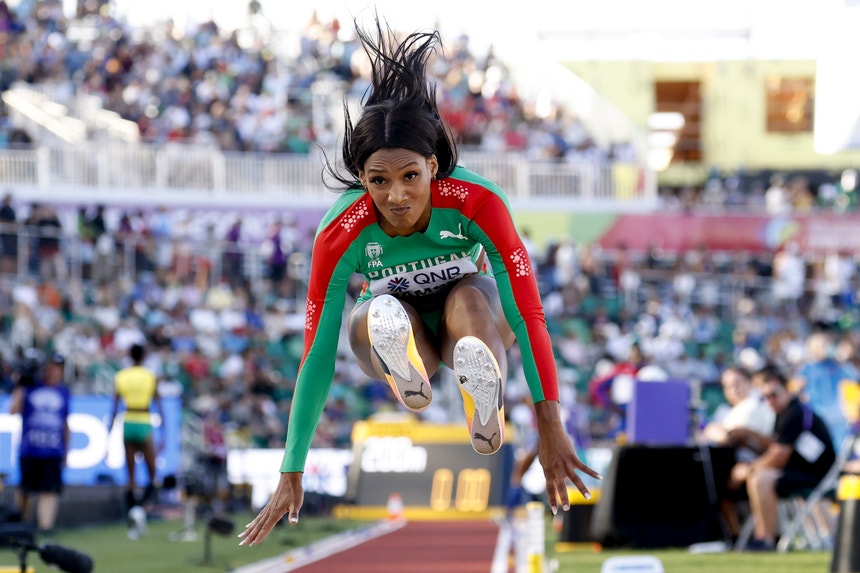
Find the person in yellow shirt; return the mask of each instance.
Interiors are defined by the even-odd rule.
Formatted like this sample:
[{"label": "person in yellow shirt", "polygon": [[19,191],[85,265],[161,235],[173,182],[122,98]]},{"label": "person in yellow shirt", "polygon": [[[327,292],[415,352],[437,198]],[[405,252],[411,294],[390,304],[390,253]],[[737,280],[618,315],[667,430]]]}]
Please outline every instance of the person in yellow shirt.
[{"label": "person in yellow shirt", "polygon": [[[153,403],[162,419],[164,412],[158,391],[156,375],[143,365],[146,350],[141,344],[133,344],[128,352],[134,365],[121,369],[115,376],[115,392],[112,412],[108,427],[109,434],[119,409],[120,401],[124,402],[125,412],[123,427],[123,436],[128,480],[125,494],[130,524],[129,536],[135,538],[145,531],[145,520],[146,514],[142,507],[153,502],[156,491],[156,454],[150,410]],[[142,497],[137,498],[136,465],[136,457],[138,453],[142,454],[148,473],[149,480]]]}]

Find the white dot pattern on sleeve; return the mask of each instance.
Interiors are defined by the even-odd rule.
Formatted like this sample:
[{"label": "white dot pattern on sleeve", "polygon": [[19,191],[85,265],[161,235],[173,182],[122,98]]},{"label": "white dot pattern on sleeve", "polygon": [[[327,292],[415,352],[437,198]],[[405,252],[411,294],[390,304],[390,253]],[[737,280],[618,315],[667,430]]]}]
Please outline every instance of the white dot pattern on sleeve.
[{"label": "white dot pattern on sleeve", "polygon": [[468,195],[468,191],[465,185],[452,183],[447,180],[443,180],[439,182],[440,194],[447,197],[452,196],[457,198],[463,203]]},{"label": "white dot pattern on sleeve", "polygon": [[531,266],[527,254],[523,248],[519,248],[510,254],[510,258],[515,266],[515,275],[518,277],[530,276],[531,272]]},{"label": "white dot pattern on sleeve", "polygon": [[312,330],[313,320],[317,310],[317,305],[309,300],[308,300],[306,304],[306,309],[305,326],[306,330]]},{"label": "white dot pattern on sleeve", "polygon": [[355,225],[369,214],[369,209],[365,203],[362,203],[355,206],[352,211],[341,219],[341,225],[345,230],[350,231],[355,227]]}]

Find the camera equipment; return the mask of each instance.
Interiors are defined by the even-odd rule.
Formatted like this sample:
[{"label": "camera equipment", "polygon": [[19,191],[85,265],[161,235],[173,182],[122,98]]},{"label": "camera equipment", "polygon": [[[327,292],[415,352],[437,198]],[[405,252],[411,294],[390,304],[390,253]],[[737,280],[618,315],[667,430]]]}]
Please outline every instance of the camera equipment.
[{"label": "camera equipment", "polygon": [[4,506],[3,509],[9,521],[0,522],[0,548],[9,547],[16,547],[18,542],[27,542],[32,543],[34,539],[35,533],[34,527],[20,521],[20,512],[13,512],[12,508]]},{"label": "camera equipment", "polygon": [[40,369],[40,363],[38,359],[34,357],[28,357],[21,361],[16,367],[13,373],[13,379],[17,385],[26,388],[34,385]]},{"label": "camera equipment", "polygon": [[46,565],[51,565],[67,573],[91,573],[93,569],[93,559],[88,555],[60,545],[49,544],[39,545],[33,542],[32,532],[18,537],[7,537],[5,542],[18,550],[18,559],[21,566],[21,573],[27,571],[27,553],[35,550]]}]

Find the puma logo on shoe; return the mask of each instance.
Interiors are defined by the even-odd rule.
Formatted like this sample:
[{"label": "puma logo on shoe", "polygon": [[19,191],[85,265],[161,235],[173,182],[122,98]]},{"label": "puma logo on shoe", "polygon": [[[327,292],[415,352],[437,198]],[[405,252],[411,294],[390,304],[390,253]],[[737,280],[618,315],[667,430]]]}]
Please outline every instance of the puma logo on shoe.
[{"label": "puma logo on shoe", "polygon": [[404,397],[409,398],[407,397],[420,396],[429,400],[429,398],[424,394],[423,390],[424,382],[422,381],[418,391],[405,390]]},{"label": "puma logo on shoe", "polygon": [[458,224],[458,231],[456,234],[452,231],[444,230],[440,231],[440,239],[452,238],[462,240],[468,240],[468,238],[462,234],[462,224]]},{"label": "puma logo on shoe", "polygon": [[487,438],[481,434],[477,432],[473,434],[473,438],[481,440],[486,442],[491,448],[493,447],[492,440],[497,436],[497,432],[495,432],[489,437],[491,438]]}]

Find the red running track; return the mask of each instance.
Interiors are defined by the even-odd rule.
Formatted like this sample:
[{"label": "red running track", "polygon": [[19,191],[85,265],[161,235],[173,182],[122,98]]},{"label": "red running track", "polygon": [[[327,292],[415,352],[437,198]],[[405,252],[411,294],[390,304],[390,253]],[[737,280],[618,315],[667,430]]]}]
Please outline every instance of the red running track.
[{"label": "red running track", "polygon": [[466,520],[462,521],[410,521],[402,528],[321,560],[296,569],[300,573],[439,573],[446,572],[469,573],[490,573],[499,529],[493,521]]}]

